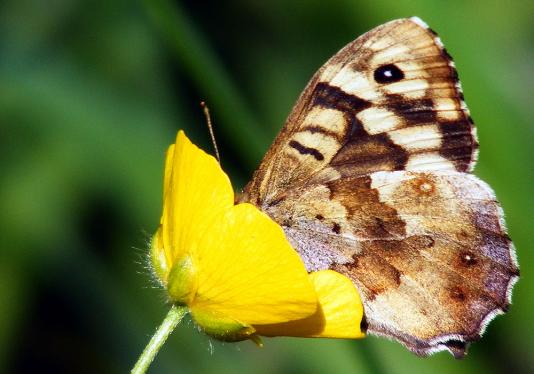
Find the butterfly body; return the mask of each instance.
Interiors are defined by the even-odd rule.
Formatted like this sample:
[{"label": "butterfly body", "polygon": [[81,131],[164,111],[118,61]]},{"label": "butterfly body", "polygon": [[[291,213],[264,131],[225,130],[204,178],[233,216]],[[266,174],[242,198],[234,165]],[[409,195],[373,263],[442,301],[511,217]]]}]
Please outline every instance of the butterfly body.
[{"label": "butterfly body", "polygon": [[361,293],[369,332],[395,338],[415,353],[424,355],[447,349],[457,357],[464,356],[468,343],[477,340],[492,317],[507,310],[512,286],[519,276],[514,249],[505,229],[502,212],[490,187],[470,173],[476,161],[478,145],[472,119],[465,104],[454,64],[436,34],[417,18],[392,21],[370,31],[343,48],[314,75],[297,102],[284,126],[241,196],[240,201],[253,203],[279,223],[293,247],[300,255],[309,271],[333,269],[349,277]]}]

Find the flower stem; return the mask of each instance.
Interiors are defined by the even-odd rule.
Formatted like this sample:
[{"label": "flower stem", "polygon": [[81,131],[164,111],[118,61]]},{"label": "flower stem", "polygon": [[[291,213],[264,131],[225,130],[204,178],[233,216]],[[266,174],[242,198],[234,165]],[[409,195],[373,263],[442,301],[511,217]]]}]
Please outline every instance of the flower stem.
[{"label": "flower stem", "polygon": [[154,334],[142,353],[131,372],[133,374],[140,374],[145,373],[163,344],[164,344],[168,337],[183,318],[187,311],[187,307],[178,307],[173,305],[165,318]]}]

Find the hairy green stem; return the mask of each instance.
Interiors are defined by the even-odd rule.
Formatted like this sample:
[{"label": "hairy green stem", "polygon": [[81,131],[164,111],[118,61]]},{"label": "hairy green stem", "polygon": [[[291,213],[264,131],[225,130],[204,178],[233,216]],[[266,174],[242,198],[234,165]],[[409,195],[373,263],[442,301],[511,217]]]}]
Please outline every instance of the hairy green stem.
[{"label": "hairy green stem", "polygon": [[133,374],[140,374],[145,373],[159,351],[161,347],[175,328],[180,322],[188,310],[186,307],[178,307],[173,305],[165,318],[154,334],[142,353],[131,372]]}]

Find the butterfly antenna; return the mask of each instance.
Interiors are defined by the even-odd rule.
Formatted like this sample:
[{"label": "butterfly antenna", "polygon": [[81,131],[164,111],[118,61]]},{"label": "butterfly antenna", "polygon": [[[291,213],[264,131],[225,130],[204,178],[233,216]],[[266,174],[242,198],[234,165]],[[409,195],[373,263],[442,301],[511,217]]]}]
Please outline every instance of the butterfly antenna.
[{"label": "butterfly antenna", "polygon": [[205,102],[203,100],[200,104],[203,110],[207,123],[208,128],[215,152],[216,157],[219,163],[220,163],[220,157],[214,134],[211,118],[209,109]]}]

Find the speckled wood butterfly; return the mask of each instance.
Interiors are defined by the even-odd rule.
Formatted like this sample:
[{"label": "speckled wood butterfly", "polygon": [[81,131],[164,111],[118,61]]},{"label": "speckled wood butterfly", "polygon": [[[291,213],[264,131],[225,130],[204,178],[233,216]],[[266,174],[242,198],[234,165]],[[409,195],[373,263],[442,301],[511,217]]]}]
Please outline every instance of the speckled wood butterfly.
[{"label": "speckled wood butterfly", "polygon": [[502,211],[491,188],[471,173],[476,160],[478,145],[474,126],[465,103],[454,63],[436,34],[418,18],[391,21],[370,31],[349,44],[335,55],[314,75],[297,102],[283,128],[238,200],[253,203],[282,226],[289,241],[299,253],[309,271],[333,269],[352,279],[363,299],[367,332],[396,339],[418,355],[427,355],[440,350],[448,350],[456,357],[464,357],[469,343],[478,339],[491,319],[509,308],[512,287],[519,275],[514,248],[505,228]]}]

